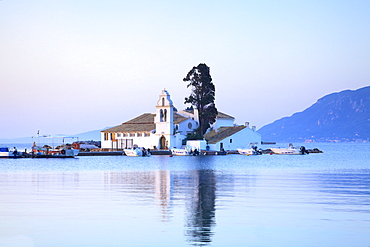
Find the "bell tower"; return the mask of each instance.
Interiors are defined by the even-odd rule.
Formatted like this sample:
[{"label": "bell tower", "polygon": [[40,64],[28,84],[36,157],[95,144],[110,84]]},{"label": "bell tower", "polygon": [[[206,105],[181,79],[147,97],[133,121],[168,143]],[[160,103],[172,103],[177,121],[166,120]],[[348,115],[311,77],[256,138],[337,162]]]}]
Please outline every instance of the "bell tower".
[{"label": "bell tower", "polygon": [[159,139],[158,144],[158,148],[163,149],[173,147],[174,143],[174,108],[172,100],[170,98],[170,94],[164,89],[159,96],[159,100],[157,101],[156,108],[155,124],[156,126],[156,135]]}]

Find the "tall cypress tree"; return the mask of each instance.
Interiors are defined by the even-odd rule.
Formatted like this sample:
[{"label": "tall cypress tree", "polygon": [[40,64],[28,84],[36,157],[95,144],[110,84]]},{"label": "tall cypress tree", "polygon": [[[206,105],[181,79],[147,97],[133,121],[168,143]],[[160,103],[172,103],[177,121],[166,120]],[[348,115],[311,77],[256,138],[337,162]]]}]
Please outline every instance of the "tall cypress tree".
[{"label": "tall cypress tree", "polygon": [[218,113],[217,109],[215,105],[215,87],[212,81],[210,73],[210,68],[206,64],[202,63],[197,66],[192,68],[187,75],[182,81],[190,83],[186,86],[192,88],[192,92],[190,96],[185,98],[185,103],[189,103],[198,109],[199,119],[199,127],[197,131],[201,138],[210,126],[212,124],[216,121],[216,117]]}]

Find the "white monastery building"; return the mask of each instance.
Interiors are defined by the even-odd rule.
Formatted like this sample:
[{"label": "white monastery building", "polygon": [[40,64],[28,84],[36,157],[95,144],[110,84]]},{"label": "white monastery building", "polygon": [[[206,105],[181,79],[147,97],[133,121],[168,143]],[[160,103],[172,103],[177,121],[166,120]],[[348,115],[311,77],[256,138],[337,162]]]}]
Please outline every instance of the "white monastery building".
[{"label": "white monastery building", "polygon": [[135,146],[153,149],[162,149],[181,148],[186,145],[192,145],[200,149],[206,149],[215,151],[224,150],[235,150],[238,148],[244,148],[251,143],[261,144],[261,135],[255,131],[255,127],[249,128],[249,123],[239,126],[234,124],[234,118],[219,111],[215,122],[204,136],[205,140],[202,145],[193,141],[187,141],[188,134],[194,133],[198,126],[198,117],[197,110],[191,111],[176,111],[169,93],[164,89],[160,95],[155,107],[156,109],[155,113],[145,113],[135,118],[115,127],[101,131],[101,147],[109,149],[120,149],[131,148]]}]

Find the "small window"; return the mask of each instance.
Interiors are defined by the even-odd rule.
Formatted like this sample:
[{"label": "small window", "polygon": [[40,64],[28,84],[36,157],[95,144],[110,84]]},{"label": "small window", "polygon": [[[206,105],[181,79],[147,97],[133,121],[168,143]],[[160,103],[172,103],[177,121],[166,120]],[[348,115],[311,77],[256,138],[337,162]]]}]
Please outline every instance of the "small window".
[{"label": "small window", "polygon": [[137,137],[141,137],[143,135],[141,133],[137,133],[136,135]]},{"label": "small window", "polygon": [[230,143],[232,143],[232,139],[230,139]]},{"label": "small window", "polygon": [[163,112],[164,114],[164,122],[167,122],[167,111],[165,108]]},{"label": "small window", "polygon": [[164,116],[163,111],[161,108],[159,113],[160,115],[160,122],[163,122],[163,118]]},{"label": "small window", "polygon": [[192,129],[193,125],[192,127],[192,123],[189,122],[188,124],[188,128],[191,129]]},{"label": "small window", "polygon": [[121,134],[119,133],[117,133],[117,137],[121,137]]}]

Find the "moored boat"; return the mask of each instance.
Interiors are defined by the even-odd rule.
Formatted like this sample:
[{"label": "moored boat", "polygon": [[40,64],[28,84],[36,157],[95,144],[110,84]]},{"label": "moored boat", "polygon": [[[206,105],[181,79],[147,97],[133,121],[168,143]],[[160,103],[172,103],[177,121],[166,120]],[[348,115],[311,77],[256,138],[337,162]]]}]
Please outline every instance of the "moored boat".
[{"label": "moored boat", "polygon": [[247,148],[243,149],[237,148],[238,153],[240,154],[249,156],[250,155],[260,155],[262,154],[262,150],[260,149],[258,150],[256,145],[253,144],[255,143],[251,143]]},{"label": "moored boat", "polygon": [[124,149],[124,154],[127,156],[135,157],[136,156],[143,156],[148,157],[152,154],[150,154],[150,150],[146,150],[145,148],[133,147],[135,148],[128,149]]},{"label": "moored boat", "polygon": [[16,149],[12,151],[11,151],[9,147],[4,146],[0,146],[0,158],[12,158],[17,157],[17,153]]},{"label": "moored boat", "polygon": [[185,148],[181,149],[176,148],[172,148],[171,151],[172,155],[179,156],[195,156],[200,154],[198,150],[196,149],[192,150],[192,149]]},{"label": "moored boat", "polygon": [[179,156],[186,156],[190,155],[190,151],[189,153],[188,149],[185,148],[185,149],[172,148],[171,151],[172,155]]},{"label": "moored boat", "polygon": [[273,153],[274,154],[294,155],[301,155],[308,154],[308,152],[304,146],[302,146],[299,148],[295,147],[291,144],[289,144],[288,148],[270,148],[270,149]]},{"label": "moored boat", "polygon": [[[76,141],[71,144],[65,143],[66,139],[72,138],[73,139],[77,137],[58,137],[42,136],[48,140],[49,140],[48,144],[41,145],[37,145],[35,141],[32,147],[32,151],[31,153],[33,158],[73,158],[78,155],[79,151],[79,145]],[[56,147],[53,146],[56,145]]]},{"label": "moored boat", "polygon": [[45,145],[41,147],[37,146],[33,146],[32,149],[32,157],[37,158],[73,158],[78,155],[79,151],[79,149],[69,148],[53,148],[47,145]]}]

